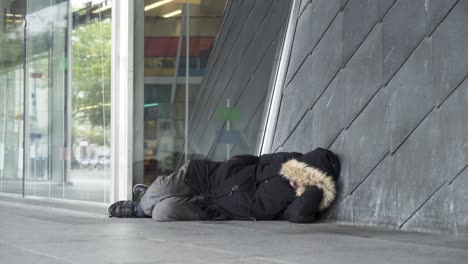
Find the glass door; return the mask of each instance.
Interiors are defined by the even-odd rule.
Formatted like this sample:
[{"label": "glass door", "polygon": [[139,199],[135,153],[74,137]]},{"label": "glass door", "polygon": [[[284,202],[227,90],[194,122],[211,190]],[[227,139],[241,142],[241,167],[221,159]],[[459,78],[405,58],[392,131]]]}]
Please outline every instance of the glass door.
[{"label": "glass door", "polygon": [[106,203],[110,202],[111,169],[110,165],[111,157],[111,134],[110,130],[111,122],[111,59],[112,0],[91,1],[77,0],[70,0],[71,21],[69,27],[69,80],[69,102],[70,110],[68,115],[69,145],[68,153],[69,159],[65,199],[93,201]]},{"label": "glass door", "polygon": [[111,175],[110,162],[111,61],[111,34],[112,0],[0,0],[0,193],[23,195],[29,197],[74,200],[103,203],[110,202]]},{"label": "glass door", "polygon": [[39,197],[109,203],[110,175],[110,99],[111,1],[57,0],[27,0],[26,62],[25,71],[26,81],[25,90],[27,95],[26,114],[26,151],[25,196]]},{"label": "glass door", "polygon": [[24,29],[25,1],[2,1],[0,3],[0,192],[10,194],[22,195],[23,191],[23,132],[24,124],[23,120],[24,108]]},{"label": "glass door", "polygon": [[67,77],[66,73],[67,61],[67,18],[68,2],[61,0],[28,0],[27,5],[27,15],[25,52],[26,51],[25,83],[26,101],[26,135],[25,142],[26,147],[25,164],[27,169],[25,175],[25,196],[56,198],[63,198],[66,170],[66,163],[64,147],[66,146],[66,132],[65,125],[66,115]]}]

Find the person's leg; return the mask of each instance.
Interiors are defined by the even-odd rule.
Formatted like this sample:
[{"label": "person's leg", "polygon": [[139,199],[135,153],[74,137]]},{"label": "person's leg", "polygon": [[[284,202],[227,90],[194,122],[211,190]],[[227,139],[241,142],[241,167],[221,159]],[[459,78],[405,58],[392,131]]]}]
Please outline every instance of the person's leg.
[{"label": "person's leg", "polygon": [[139,216],[137,215],[138,211],[138,207],[139,203],[137,202],[125,200],[115,202],[108,207],[108,212],[109,216],[114,217],[124,218],[131,217],[146,217],[143,215],[144,216]]},{"label": "person's leg", "polygon": [[133,201],[140,202],[142,197],[148,188],[148,186],[143,184],[135,184],[132,189],[133,197]]},{"label": "person's leg", "polygon": [[140,218],[147,218],[152,216],[146,214],[141,207],[139,203],[138,204],[136,207],[136,210],[135,217]]},{"label": "person's leg", "polygon": [[156,204],[165,199],[171,197],[183,197],[192,196],[196,194],[184,181],[187,168],[189,164],[185,164],[176,172],[172,174],[167,176],[163,176],[159,177],[150,185],[141,199],[139,206],[145,214],[151,216],[153,213],[153,209]]},{"label": "person's leg", "polygon": [[161,222],[176,221],[197,221],[206,220],[209,218],[202,212],[194,209],[190,202],[198,198],[188,196],[186,197],[170,197],[162,200],[155,205],[152,214],[152,218],[157,221]]},{"label": "person's leg", "polygon": [[118,201],[109,206],[108,211],[109,215],[115,217],[151,217],[153,209],[156,203],[168,197],[177,196],[181,197],[186,196],[192,196],[195,194],[190,187],[186,185],[184,181],[188,163],[181,167],[178,171],[170,175],[158,177],[148,188],[144,193],[140,201],[135,202],[133,201]]},{"label": "person's leg", "polygon": [[132,188],[133,196],[133,201],[119,201],[114,203],[108,207],[108,215],[115,217],[135,217],[139,218],[150,217],[152,216],[145,214],[140,206],[140,202],[141,198],[144,194],[148,188],[148,186],[141,184],[137,184]]}]

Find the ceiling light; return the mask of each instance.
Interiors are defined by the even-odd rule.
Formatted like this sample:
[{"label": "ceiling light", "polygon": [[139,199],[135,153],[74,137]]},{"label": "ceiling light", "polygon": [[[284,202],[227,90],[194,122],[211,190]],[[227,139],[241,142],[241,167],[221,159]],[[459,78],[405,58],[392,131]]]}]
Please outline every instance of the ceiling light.
[{"label": "ceiling light", "polygon": [[159,1],[150,5],[147,6],[146,5],[144,10],[146,11],[156,8],[160,6],[171,2],[175,0],[162,0],[164,1]]},{"label": "ceiling light", "polygon": [[178,9],[180,10],[177,10],[173,12],[163,15],[162,16],[162,17],[167,18],[177,15],[182,13],[182,10]]}]

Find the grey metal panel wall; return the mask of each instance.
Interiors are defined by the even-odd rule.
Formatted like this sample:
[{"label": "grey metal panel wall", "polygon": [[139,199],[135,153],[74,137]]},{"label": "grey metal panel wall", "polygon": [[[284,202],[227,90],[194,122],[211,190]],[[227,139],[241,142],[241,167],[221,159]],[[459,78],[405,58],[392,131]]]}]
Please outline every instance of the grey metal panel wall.
[{"label": "grey metal panel wall", "polygon": [[226,100],[229,99],[231,106],[238,106],[242,112],[240,120],[232,121],[229,129],[241,131],[242,139],[239,144],[231,145],[231,154],[246,153],[254,153],[256,140],[261,120],[265,98],[268,90],[278,44],[283,38],[283,29],[287,21],[291,1],[279,0],[229,0],[225,12],[216,44],[208,66],[207,73],[201,85],[201,90],[194,108],[190,124],[190,134],[189,147],[190,153],[199,154],[210,159],[219,160],[226,158],[226,144],[218,144],[219,131],[226,128],[226,123],[216,118],[216,111],[226,105]]},{"label": "grey metal panel wall", "polygon": [[337,152],[341,158],[343,167],[340,183],[340,194],[335,206],[326,216],[328,220],[359,224],[383,225],[402,229],[440,231],[460,235],[468,235],[468,63],[468,0],[302,0],[287,78],[287,84],[282,91],[282,100],[274,142],[274,151],[307,151],[317,147],[329,148]]}]

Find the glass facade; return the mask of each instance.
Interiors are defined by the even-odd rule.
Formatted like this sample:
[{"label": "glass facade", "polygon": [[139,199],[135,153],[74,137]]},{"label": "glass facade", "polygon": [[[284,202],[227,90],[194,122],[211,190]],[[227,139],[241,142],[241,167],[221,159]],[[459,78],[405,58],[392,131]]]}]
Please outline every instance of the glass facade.
[{"label": "glass facade", "polygon": [[39,197],[87,201],[104,203],[109,202],[110,176],[110,103],[111,1],[55,0],[2,0],[0,12],[1,21],[0,38],[0,78],[1,82],[0,97],[2,108],[0,112],[0,189],[1,193],[10,193],[23,195],[27,197]]},{"label": "glass facade", "polygon": [[71,36],[69,41],[71,45],[70,59],[71,77],[70,84],[71,88],[70,99],[71,110],[69,116],[69,127],[71,151],[70,168],[67,181],[73,183],[77,188],[72,188],[65,194],[66,198],[71,199],[78,197],[82,200],[110,202],[109,192],[111,180],[110,163],[110,142],[111,136],[110,132],[111,90],[111,21],[112,1],[79,1],[71,0],[71,7],[73,19]]},{"label": "glass facade", "polygon": [[0,191],[4,193],[18,194],[22,194],[23,190],[23,149],[24,143],[23,138],[24,122],[23,122],[24,110],[24,29],[23,25],[25,12],[25,5],[24,1],[0,1],[0,91],[0,99],[1,103],[0,118]]},{"label": "glass facade", "polygon": [[158,1],[152,0],[145,1],[144,32],[144,140],[143,148],[144,152],[144,183],[150,183],[159,175],[169,174],[177,168],[179,159],[184,159],[185,129],[188,121],[186,110],[191,117],[194,103],[199,92],[201,83],[205,75],[209,59],[216,38],[226,2],[225,0]]},{"label": "glass facade", "polygon": [[[111,165],[111,104],[112,0],[1,0],[0,65],[1,95],[0,136],[0,192],[25,196],[107,203],[111,201],[110,194],[112,180]],[[143,59],[135,62],[142,65],[142,80],[140,89],[143,99],[141,121],[144,133],[141,146],[142,177],[140,181],[149,183],[159,175],[169,173],[176,168],[178,160],[184,156],[187,121],[205,73],[226,2],[218,0],[140,0],[135,2],[135,13],[144,13],[143,27],[134,28],[144,45],[142,52]]]},{"label": "glass facade", "polygon": [[210,160],[223,161],[240,154],[249,154],[258,155],[263,143],[263,138],[267,125],[265,117],[270,113],[270,102],[274,95],[271,88],[276,82],[279,57],[282,51],[285,28],[292,1],[228,1],[223,22],[213,54],[209,64],[209,72],[204,78],[199,96],[194,108],[190,124],[189,148],[188,153],[195,158],[206,158]]},{"label": "glass facade", "polygon": [[66,77],[67,41],[67,9],[68,5],[66,1],[43,1],[26,1],[25,54],[25,111],[25,131],[27,136],[25,140],[25,164],[27,169],[25,173],[25,195],[32,196],[62,198],[65,172],[65,162],[64,155],[59,155],[63,150],[66,143],[64,124],[66,112],[66,89],[67,81]]},{"label": "glass facade", "polygon": [[[224,0],[138,0],[126,2],[130,8],[121,8],[120,3],[109,0],[0,0],[0,193],[26,197],[106,203],[128,197],[130,181],[134,183],[151,183],[156,177],[171,173],[187,159],[194,158],[196,154],[215,160],[223,160],[232,155],[244,153],[254,154],[274,59],[281,38],[279,22],[271,31],[267,30],[274,19],[275,12],[260,14],[266,21],[259,24],[256,13],[249,12],[251,4],[236,5]],[[117,169],[120,156],[112,153],[127,153],[129,146],[113,138],[128,119],[111,104],[124,103],[121,91],[133,91],[133,110],[119,105],[132,115],[133,142],[133,172],[124,175],[121,171],[131,167],[126,164]],[[112,41],[128,29],[119,28],[128,20],[136,23],[128,33],[133,39],[127,43],[131,50],[120,50],[127,45],[113,45]],[[114,72],[129,74],[129,83],[116,85]],[[225,31],[220,33],[223,14],[230,6],[237,6],[226,19]],[[247,21],[246,27],[234,24],[237,14]],[[124,70],[125,64],[119,63],[124,56],[130,58],[132,66]],[[271,3],[261,3],[266,6],[255,10],[270,10]],[[214,62],[208,64],[213,52]],[[221,44],[215,49],[215,40]],[[189,131],[189,119],[193,129]],[[265,43],[256,41],[263,38]]]}]

